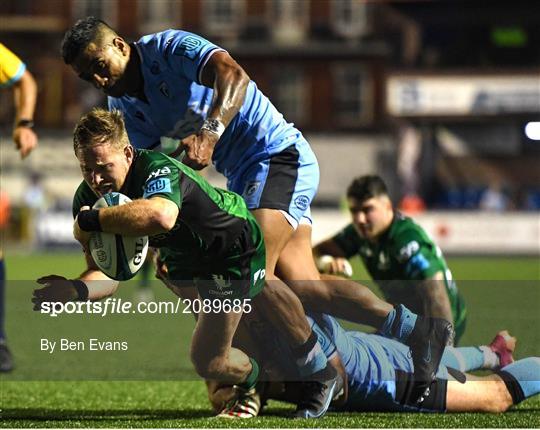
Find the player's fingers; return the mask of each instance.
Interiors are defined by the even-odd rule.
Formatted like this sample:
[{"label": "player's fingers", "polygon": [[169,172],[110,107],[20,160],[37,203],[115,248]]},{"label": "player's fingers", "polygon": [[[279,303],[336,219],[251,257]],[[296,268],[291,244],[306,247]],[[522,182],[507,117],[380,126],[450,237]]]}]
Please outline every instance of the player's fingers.
[{"label": "player's fingers", "polygon": [[35,298],[34,298],[31,300],[33,304],[33,310],[35,311],[39,311],[41,310],[42,300],[37,299]]},{"label": "player's fingers", "polygon": [[36,298],[40,298],[44,297],[44,294],[43,289],[35,289],[33,292],[33,297]]},{"label": "player's fingers", "polygon": [[334,259],[329,266],[329,273],[332,274],[336,274],[340,272],[340,268],[339,263],[336,259]]},{"label": "player's fingers", "polygon": [[27,146],[23,145],[22,145],[19,150],[20,152],[21,159],[25,159],[28,155],[30,152]]},{"label": "player's fingers", "polygon": [[35,145],[35,143],[31,135],[30,135],[24,134],[26,135],[22,135],[19,143],[18,146],[20,153],[22,159],[26,158],[30,153]]}]

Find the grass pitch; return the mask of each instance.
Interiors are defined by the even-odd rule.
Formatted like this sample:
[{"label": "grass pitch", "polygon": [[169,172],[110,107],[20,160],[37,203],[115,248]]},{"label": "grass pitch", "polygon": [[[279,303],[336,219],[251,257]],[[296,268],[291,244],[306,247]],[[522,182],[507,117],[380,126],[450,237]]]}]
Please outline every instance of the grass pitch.
[{"label": "grass pitch", "polygon": [[[271,428],[288,427],[344,428],[373,427],[428,427],[435,428],[466,427],[540,427],[540,396],[526,401],[506,414],[460,414],[330,413],[323,419],[311,421],[292,421],[286,417],[292,406],[272,401],[265,410],[265,416],[253,420],[233,421],[212,418],[204,384],[193,376],[187,356],[193,322],[190,316],[114,318],[64,316],[54,319],[31,312],[29,299],[36,284],[30,281],[44,274],[57,273],[75,277],[82,269],[82,259],[76,254],[11,255],[6,256],[8,272],[8,302],[7,329],[17,368],[12,374],[2,376],[0,383],[1,427],[162,427],[202,427],[209,428],[228,427]],[[507,328],[519,338],[517,358],[540,354],[540,334],[538,329],[540,302],[540,267],[537,259],[529,258],[502,259],[498,258],[456,258],[449,261],[455,278],[463,281],[458,284],[468,304],[469,324],[461,345],[488,343],[498,329]],[[87,337],[91,336],[115,338],[119,333],[130,340],[130,354],[110,352],[69,352],[50,354],[38,351],[37,338],[45,336]],[[162,301],[174,298],[165,288],[156,285],[156,297]],[[131,298],[133,287],[125,284],[119,291],[119,297]],[[356,264],[357,278],[366,278],[365,272]]]}]

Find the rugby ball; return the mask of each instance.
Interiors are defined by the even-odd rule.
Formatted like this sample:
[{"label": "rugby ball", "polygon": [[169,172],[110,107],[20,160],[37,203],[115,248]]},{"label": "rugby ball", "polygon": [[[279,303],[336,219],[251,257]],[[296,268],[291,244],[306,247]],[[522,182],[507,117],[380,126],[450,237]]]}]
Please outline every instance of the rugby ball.
[{"label": "rugby ball", "polygon": [[[148,236],[137,237],[127,236],[102,232],[92,232],[89,243],[89,247],[91,255],[95,263],[100,270],[109,277],[115,280],[122,281],[128,280],[135,276],[145,262],[148,249]],[[104,195],[93,205],[93,209],[98,209],[113,206],[121,205],[131,201],[130,198],[120,193],[113,192]]]},{"label": "rugby ball", "polygon": [[[318,269],[321,273],[327,274],[331,273],[331,268],[333,262],[335,258],[329,255],[324,255],[316,259],[316,265]],[[343,267],[342,271],[334,274],[340,276],[347,278],[351,278],[353,274],[353,270],[351,264],[347,260],[343,260]]]}]

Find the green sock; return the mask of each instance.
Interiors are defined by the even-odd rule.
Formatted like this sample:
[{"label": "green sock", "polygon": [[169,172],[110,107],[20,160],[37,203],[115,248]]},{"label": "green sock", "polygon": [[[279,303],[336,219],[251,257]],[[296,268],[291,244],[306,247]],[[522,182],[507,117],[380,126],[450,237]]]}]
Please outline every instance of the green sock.
[{"label": "green sock", "polygon": [[241,388],[247,391],[251,389],[255,386],[258,379],[259,373],[259,366],[257,362],[252,358],[250,356],[249,360],[252,365],[252,368],[245,381],[237,385]]}]

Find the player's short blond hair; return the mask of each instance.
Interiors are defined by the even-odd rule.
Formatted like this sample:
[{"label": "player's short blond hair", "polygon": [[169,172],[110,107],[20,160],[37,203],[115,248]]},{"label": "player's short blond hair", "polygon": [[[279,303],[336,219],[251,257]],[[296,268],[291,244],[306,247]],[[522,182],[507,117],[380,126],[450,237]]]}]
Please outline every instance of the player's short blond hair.
[{"label": "player's short blond hair", "polygon": [[86,148],[104,144],[108,144],[120,150],[130,145],[124,122],[122,113],[118,110],[109,111],[99,108],[93,108],[90,112],[82,116],[75,127],[73,137],[73,142],[75,154]]}]

